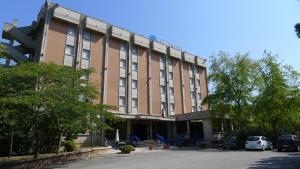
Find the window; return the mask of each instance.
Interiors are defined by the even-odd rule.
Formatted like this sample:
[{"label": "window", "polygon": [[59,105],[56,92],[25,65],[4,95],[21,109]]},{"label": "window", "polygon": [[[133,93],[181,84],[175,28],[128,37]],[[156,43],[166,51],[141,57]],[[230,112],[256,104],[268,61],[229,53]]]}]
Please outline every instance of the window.
[{"label": "window", "polygon": [[174,88],[172,87],[169,88],[169,93],[170,95],[174,95]]},{"label": "window", "polygon": [[82,54],[82,58],[85,59],[89,60],[90,58],[90,51],[85,49],[83,49]]},{"label": "window", "polygon": [[197,95],[198,99],[201,99],[201,93],[198,93]]},{"label": "window", "polygon": [[192,112],[195,112],[196,111],[195,106],[192,106]]},{"label": "window", "polygon": [[164,56],[160,56],[159,61],[160,59],[160,62],[164,63],[165,61],[165,57]]},{"label": "window", "polygon": [[160,93],[163,94],[165,93],[165,86],[160,86]]},{"label": "window", "polygon": [[169,80],[173,80],[173,72],[169,72],[168,76],[169,74]]},{"label": "window", "polygon": [[91,39],[91,34],[88,32],[84,32],[83,37],[83,39],[90,41]]},{"label": "window", "polygon": [[195,93],[193,92],[191,92],[191,98],[194,99],[195,99]]},{"label": "window", "polygon": [[126,101],[124,96],[120,96],[119,99],[119,105],[122,106],[126,106]]},{"label": "window", "polygon": [[125,87],[126,85],[126,78],[120,78],[120,87]]},{"label": "window", "polygon": [[190,71],[193,71],[193,65],[190,65],[189,68]]},{"label": "window", "polygon": [[134,71],[138,71],[138,64],[136,63],[132,63],[132,70]]},{"label": "window", "polygon": [[197,79],[197,86],[200,86],[200,81],[201,80]]},{"label": "window", "polygon": [[68,45],[66,45],[65,54],[70,56],[74,56],[74,46]]},{"label": "window", "polygon": [[73,36],[75,36],[76,32],[75,34],[75,28],[73,27],[69,27],[67,31],[67,34]]},{"label": "window", "polygon": [[168,59],[168,65],[172,66],[172,60],[170,59]]},{"label": "window", "polygon": [[170,103],[170,111],[173,112],[175,111],[175,107],[174,103]]},{"label": "window", "polygon": [[163,79],[164,75],[164,70],[160,70],[160,77],[162,77]]},{"label": "window", "polygon": [[165,114],[166,110],[166,105],[163,101],[161,104],[161,112],[162,110]]},{"label": "window", "polygon": [[190,84],[193,85],[194,83],[194,79],[192,78],[190,78]]},{"label": "window", "polygon": [[120,59],[120,67],[122,68],[126,68],[126,60],[122,59]]},{"label": "window", "polygon": [[126,51],[126,45],[124,44],[120,44],[120,50],[125,51]]},{"label": "window", "polygon": [[134,55],[138,55],[138,49],[133,47],[132,50],[132,54]]},{"label": "window", "polygon": [[138,99],[134,98],[132,100],[132,106],[133,108],[137,108],[138,103]]},{"label": "window", "polygon": [[138,87],[138,81],[136,80],[132,80],[132,88],[135,89]]}]

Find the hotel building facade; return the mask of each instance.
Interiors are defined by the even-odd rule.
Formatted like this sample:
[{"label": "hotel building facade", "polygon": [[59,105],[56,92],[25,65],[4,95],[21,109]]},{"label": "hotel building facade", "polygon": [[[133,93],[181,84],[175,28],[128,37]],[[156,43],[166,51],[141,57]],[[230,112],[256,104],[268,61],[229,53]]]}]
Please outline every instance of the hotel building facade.
[{"label": "hotel building facade", "polygon": [[[100,20],[96,19],[47,1],[41,9],[36,20],[30,26],[18,27],[13,23],[5,23],[2,38],[10,41],[10,43],[1,43],[6,46],[5,52],[16,62],[26,61],[52,63],[69,66],[79,69],[93,68],[94,72],[88,77],[91,83],[95,85],[101,96],[93,102],[116,106],[118,110],[112,111],[124,120],[113,126],[120,131],[120,140],[129,139],[130,135],[134,135],[142,140],[153,139],[157,134],[163,136],[169,140],[174,140],[180,134],[184,134],[191,138],[198,136],[209,144],[212,138],[212,123],[209,117],[207,105],[202,105],[202,101],[208,93],[207,71],[204,59],[173,47],[128,31]],[[113,133],[102,132],[100,141],[106,138],[113,139]],[[17,41],[20,45],[14,46],[12,41]]]}]

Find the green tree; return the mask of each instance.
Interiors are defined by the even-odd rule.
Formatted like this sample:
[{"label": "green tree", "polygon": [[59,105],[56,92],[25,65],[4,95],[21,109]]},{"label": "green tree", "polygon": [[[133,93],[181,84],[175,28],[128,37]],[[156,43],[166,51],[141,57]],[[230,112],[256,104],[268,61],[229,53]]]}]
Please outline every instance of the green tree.
[{"label": "green tree", "polygon": [[250,106],[253,100],[253,91],[255,90],[256,72],[257,65],[256,62],[250,58],[248,54],[243,55],[239,53],[233,57],[230,57],[227,53],[221,52],[216,56],[211,56],[211,63],[210,70],[208,78],[211,86],[210,93],[204,100],[203,104],[208,103],[210,110],[217,116],[222,117],[230,117],[237,127],[238,126],[240,128],[246,126],[251,118],[250,110]]},{"label": "green tree", "polygon": [[300,39],[300,23],[297,23],[294,27],[297,35]]},{"label": "green tree", "polygon": [[271,132],[270,134],[273,138],[277,138],[278,135],[284,132],[296,132],[295,128],[299,125],[299,114],[300,88],[299,73],[293,69],[289,66],[282,66],[275,56],[273,56],[268,52],[265,57],[259,62],[261,62],[259,70],[260,72],[261,82],[258,86],[258,94],[254,101],[256,115],[255,120],[264,131],[264,133]]},{"label": "green tree", "polygon": [[[10,132],[22,123],[18,119],[26,120],[26,130],[22,129],[18,129],[18,131],[29,131],[35,144],[34,151],[36,157],[39,153],[41,148],[40,146],[42,135],[54,140],[56,146],[55,150],[58,154],[61,144],[62,136],[66,136],[71,139],[75,137],[78,133],[83,132],[90,128],[91,120],[100,128],[109,128],[109,126],[100,119],[116,119],[109,111],[114,108],[108,105],[94,104],[93,101],[99,94],[94,87],[89,83],[88,78],[91,71],[87,70],[77,70],[73,68],[64,66],[60,66],[52,64],[23,63],[8,69],[2,68],[0,72],[0,106],[1,112],[0,117],[2,117],[0,123],[7,127]],[[6,119],[11,119],[8,126]]]}]

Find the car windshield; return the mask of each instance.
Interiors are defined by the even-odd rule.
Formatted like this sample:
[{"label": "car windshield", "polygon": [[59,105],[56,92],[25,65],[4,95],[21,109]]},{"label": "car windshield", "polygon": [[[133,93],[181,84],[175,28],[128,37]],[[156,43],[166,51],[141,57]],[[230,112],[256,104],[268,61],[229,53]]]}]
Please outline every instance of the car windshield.
[{"label": "car windshield", "polygon": [[256,141],[260,139],[258,136],[251,136],[247,138],[247,141]]},{"label": "car windshield", "polygon": [[285,136],[280,136],[279,139],[282,140],[293,140],[293,137],[291,135],[287,135]]}]

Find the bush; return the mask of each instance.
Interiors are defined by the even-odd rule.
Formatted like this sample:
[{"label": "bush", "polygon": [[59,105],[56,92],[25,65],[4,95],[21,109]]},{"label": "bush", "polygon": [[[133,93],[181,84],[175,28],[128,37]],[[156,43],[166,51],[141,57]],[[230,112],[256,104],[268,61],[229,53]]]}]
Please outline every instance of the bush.
[{"label": "bush", "polygon": [[135,148],[131,145],[124,145],[119,148],[120,149],[122,154],[129,154],[131,151],[135,151]]},{"label": "bush", "polygon": [[68,140],[66,141],[64,147],[65,145],[65,149],[67,152],[71,152],[76,150],[76,144],[74,140]]}]

